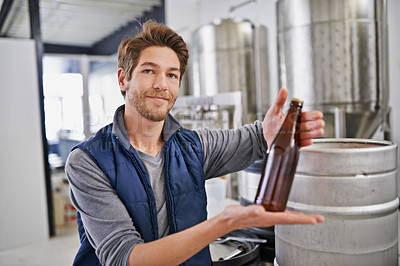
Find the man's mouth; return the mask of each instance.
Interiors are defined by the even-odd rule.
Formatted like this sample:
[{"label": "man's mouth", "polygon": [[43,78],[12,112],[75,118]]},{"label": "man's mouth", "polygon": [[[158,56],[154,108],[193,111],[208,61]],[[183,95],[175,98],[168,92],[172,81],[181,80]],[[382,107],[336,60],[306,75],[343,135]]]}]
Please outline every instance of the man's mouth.
[{"label": "man's mouth", "polygon": [[170,96],[165,94],[163,95],[152,94],[148,93],[150,94],[144,95],[147,97],[155,100],[164,101],[168,101],[170,100]]},{"label": "man's mouth", "polygon": [[158,96],[149,96],[150,98],[161,99],[168,100],[166,98]]},{"label": "man's mouth", "polygon": [[162,102],[163,101],[168,101],[170,100],[164,97],[158,96],[146,96],[149,98],[153,100]]}]

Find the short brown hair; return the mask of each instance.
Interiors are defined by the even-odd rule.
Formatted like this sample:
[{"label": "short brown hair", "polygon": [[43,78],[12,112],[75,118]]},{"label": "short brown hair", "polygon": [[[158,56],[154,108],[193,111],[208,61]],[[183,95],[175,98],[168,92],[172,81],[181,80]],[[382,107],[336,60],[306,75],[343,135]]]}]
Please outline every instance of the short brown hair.
[{"label": "short brown hair", "polygon": [[[133,69],[137,66],[139,59],[142,50],[151,46],[169,47],[177,54],[180,64],[180,74],[181,72],[180,81],[181,81],[187,65],[189,54],[187,46],[182,37],[178,35],[175,31],[164,25],[151,20],[149,20],[143,24],[143,29],[136,37],[123,40],[119,46],[118,51],[118,67],[125,70],[126,79],[130,80]],[[125,91],[121,91],[122,94],[125,98]]]}]

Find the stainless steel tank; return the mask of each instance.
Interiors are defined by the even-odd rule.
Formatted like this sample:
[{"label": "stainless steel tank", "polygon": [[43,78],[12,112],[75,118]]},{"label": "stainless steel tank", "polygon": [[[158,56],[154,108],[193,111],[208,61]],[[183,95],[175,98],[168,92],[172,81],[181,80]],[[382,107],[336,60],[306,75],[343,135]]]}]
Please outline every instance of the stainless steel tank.
[{"label": "stainless steel tank", "polygon": [[242,91],[242,102],[244,115],[244,122],[252,122],[256,119],[262,119],[268,109],[269,103],[269,81],[267,35],[267,30],[265,26],[258,26],[247,20],[236,18],[226,18],[203,26],[195,30],[192,35],[192,42],[190,50],[191,56],[190,63],[189,76],[190,90],[192,95],[197,96],[209,96],[225,92]]},{"label": "stainless steel tank", "polygon": [[398,212],[399,200],[397,196],[397,145],[387,141],[375,141],[367,139],[319,139],[313,145],[300,149],[300,157],[287,206],[290,209],[307,213],[319,213],[325,216],[325,222],[314,226],[306,225],[295,225],[275,226],[275,236],[276,264],[280,266],[293,265],[358,265],[398,265]]},{"label": "stainless steel tank", "polygon": [[385,126],[385,133],[391,134],[387,129],[388,123],[387,40],[386,31],[387,27],[386,8],[386,0],[279,0],[277,4],[278,18],[278,38],[280,86],[288,88],[291,94],[304,100],[304,109],[318,109],[324,112],[326,123],[326,137],[344,137],[371,138],[381,124]]}]

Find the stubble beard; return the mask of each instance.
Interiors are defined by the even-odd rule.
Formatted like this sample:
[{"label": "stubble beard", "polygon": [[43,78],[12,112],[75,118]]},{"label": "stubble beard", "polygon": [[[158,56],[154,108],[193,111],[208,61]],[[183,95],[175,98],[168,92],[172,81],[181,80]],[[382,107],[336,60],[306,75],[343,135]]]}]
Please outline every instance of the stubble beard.
[{"label": "stubble beard", "polygon": [[[166,119],[170,110],[171,110],[176,100],[172,95],[167,92],[161,92],[155,93],[147,91],[140,93],[138,91],[134,90],[132,95],[127,94],[129,104],[135,108],[140,115],[147,119],[151,121],[158,122]],[[168,101],[167,107],[162,107],[158,108],[146,105],[145,101],[147,96],[158,96],[166,98]]]}]

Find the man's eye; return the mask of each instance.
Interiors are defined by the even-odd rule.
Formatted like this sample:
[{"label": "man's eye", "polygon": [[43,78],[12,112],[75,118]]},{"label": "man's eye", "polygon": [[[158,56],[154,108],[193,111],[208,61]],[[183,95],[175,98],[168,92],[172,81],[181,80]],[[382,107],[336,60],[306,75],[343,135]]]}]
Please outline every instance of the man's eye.
[{"label": "man's eye", "polygon": [[153,73],[153,71],[148,69],[147,69],[143,71],[144,73],[149,74]]},{"label": "man's eye", "polygon": [[168,77],[172,78],[176,78],[178,77],[174,74],[168,74]]}]

